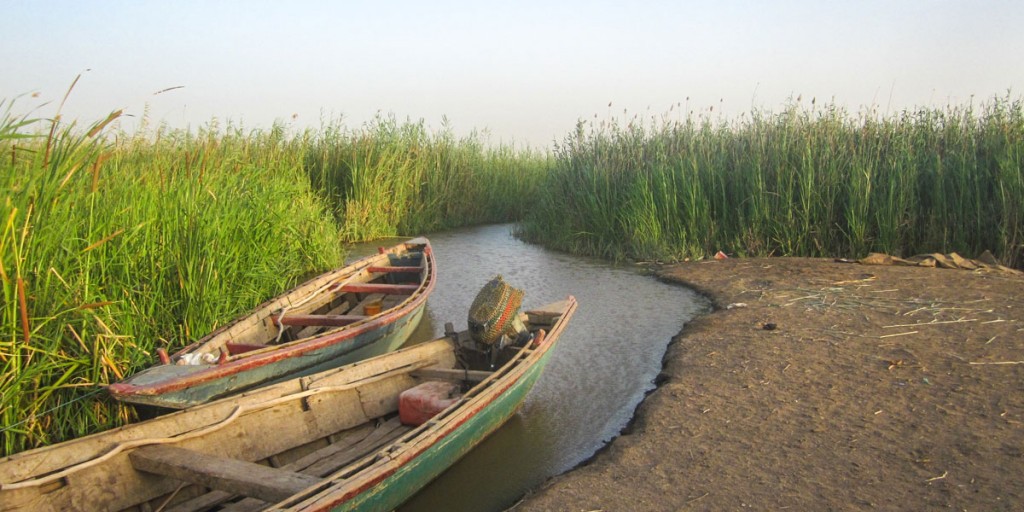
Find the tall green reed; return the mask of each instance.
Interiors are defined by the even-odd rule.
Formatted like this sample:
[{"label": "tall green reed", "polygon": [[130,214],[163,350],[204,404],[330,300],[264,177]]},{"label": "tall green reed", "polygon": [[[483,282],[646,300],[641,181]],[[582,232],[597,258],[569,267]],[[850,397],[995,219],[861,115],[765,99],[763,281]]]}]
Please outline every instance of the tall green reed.
[{"label": "tall green reed", "polygon": [[537,185],[551,164],[549,154],[505,145],[489,146],[477,132],[458,140],[447,128],[433,133],[421,122],[399,121],[393,116],[380,116],[357,130],[348,130],[336,124],[323,129],[308,148],[305,160],[312,184],[335,206],[335,214],[345,241],[359,241],[384,237],[434,231],[461,226],[514,220],[521,216],[537,193]]},{"label": "tall green reed", "polygon": [[541,197],[520,228],[524,238],[568,251],[617,258],[652,259],[703,258],[720,250],[739,255],[859,256],[873,250],[903,255],[941,251],[975,255],[988,248],[1007,265],[1023,265],[1021,205],[1024,200],[1020,157],[1024,142],[1022,101],[1008,97],[991,99],[978,113],[972,105],[912,110],[884,116],[870,109],[855,115],[833,105],[805,107],[796,102],[777,114],[758,111],[729,120],[704,115],[673,120],[662,118],[583,122],[556,147],[554,170],[541,189]]},{"label": "tall green reed", "polygon": [[40,120],[10,115],[10,103],[0,103],[3,113],[0,124],[0,180],[8,186],[0,207],[0,272],[5,300],[0,315],[0,443],[5,454],[108,428],[134,419],[132,410],[108,400],[101,388],[152,363],[155,348],[177,349],[311,274],[341,263],[342,242],[429,231],[471,224],[511,221],[524,214],[551,159],[544,153],[487,144],[476,134],[457,140],[449,131],[431,132],[423,124],[382,117],[355,131],[334,123],[316,131],[289,133],[279,124],[266,131],[248,131],[233,125],[222,128],[215,122],[193,132],[145,126],[134,134],[107,131],[118,114],[82,129],[59,118]]},{"label": "tall green reed", "polygon": [[325,203],[312,192],[300,160],[305,139],[283,137],[283,132],[201,131],[196,134],[161,129],[150,137],[103,136],[103,130],[116,116],[82,129],[55,116],[39,136],[24,138],[34,124],[8,114],[0,123],[0,151],[13,157],[0,160],[0,180],[7,185],[0,212],[4,221],[0,249],[5,300],[0,319],[5,333],[0,341],[0,412],[4,453],[88,433],[131,420],[132,412],[106,399],[100,388],[152,362],[155,348],[176,349],[309,274],[338,264],[342,258],[336,230]]},{"label": "tall green reed", "polygon": [[97,393],[101,386],[149,364],[156,347],[178,348],[309,274],[340,263],[340,242],[413,234],[466,225],[522,219],[520,235],[559,249],[614,258],[657,259],[701,258],[720,250],[739,255],[859,255],[874,249],[899,254],[954,250],[970,254],[989,248],[1006,263],[1021,265],[1024,239],[1024,116],[1021,101],[1006,97],[975,108],[921,109],[885,116],[869,111],[854,115],[834,106],[804,108],[794,105],[777,114],[756,111],[731,121],[706,116],[579,124],[551,154],[489,143],[478,133],[457,139],[447,128],[432,132],[422,123],[380,117],[355,130],[333,122],[316,131],[289,134],[280,124],[265,132],[212,124],[194,132],[163,129],[107,134],[118,113],[90,126],[11,115],[10,103],[0,102],[0,177],[8,191],[0,203],[0,273],[5,301],[0,312],[0,414],[4,454],[87,433],[132,420],[131,413]]}]

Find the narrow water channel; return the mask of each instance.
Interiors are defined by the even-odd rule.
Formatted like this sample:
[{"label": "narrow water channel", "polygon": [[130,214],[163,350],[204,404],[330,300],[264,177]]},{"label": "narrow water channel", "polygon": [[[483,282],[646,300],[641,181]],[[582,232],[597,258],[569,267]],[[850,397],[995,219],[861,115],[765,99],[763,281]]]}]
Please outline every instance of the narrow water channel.
[{"label": "narrow water channel", "polygon": [[[452,322],[457,330],[465,329],[469,305],[481,287],[496,274],[525,291],[524,308],[559,300],[570,294],[576,296],[580,305],[545,371],[516,416],[399,509],[403,512],[434,511],[500,511],[512,505],[527,491],[586,460],[624,428],[661,369],[661,359],[671,338],[693,317],[708,310],[708,302],[688,288],[663,283],[631,266],[614,266],[606,262],[570,256],[523,243],[511,235],[512,225],[493,225],[429,235],[438,264],[438,281],[422,324],[410,343],[443,335],[444,322]],[[388,240],[350,247],[350,258],[368,254]]]}]

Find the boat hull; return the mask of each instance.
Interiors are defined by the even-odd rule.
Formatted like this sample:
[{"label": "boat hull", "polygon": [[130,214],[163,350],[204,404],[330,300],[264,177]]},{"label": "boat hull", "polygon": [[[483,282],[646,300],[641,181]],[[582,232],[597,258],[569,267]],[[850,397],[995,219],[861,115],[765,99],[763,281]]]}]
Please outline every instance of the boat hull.
[{"label": "boat hull", "polygon": [[462,423],[453,426],[438,440],[418,454],[381,482],[345,502],[325,508],[311,508],[307,510],[330,510],[336,512],[359,511],[392,511],[440,475],[505,423],[515,414],[542,373],[550,356],[550,350],[504,390],[485,403],[475,404],[473,414]]},{"label": "boat hull", "polygon": [[569,297],[559,314],[560,320],[547,336],[548,341],[541,343],[519,363],[509,363],[496,374],[494,382],[466,402],[455,407],[453,413],[438,420],[436,424],[426,424],[424,432],[416,436],[387,462],[358,476],[337,475],[334,484],[327,484],[327,489],[315,495],[298,495],[267,510],[297,511],[390,511],[400,505],[442,473],[507,421],[519,408],[547,365],[568,318],[572,316],[576,308],[575,298]]},{"label": "boat hull", "polygon": [[[263,385],[318,372],[326,369],[345,365],[392,351],[405,342],[420,323],[425,309],[424,303],[410,313],[386,325],[358,334],[340,342],[327,343],[321,348],[314,348],[299,354],[282,355],[269,362],[262,361],[247,368],[240,368],[229,375],[186,386],[164,386],[157,394],[136,393],[122,399],[136,404],[164,408],[180,409],[204,403]],[[151,379],[155,382],[164,381],[173,376],[173,372],[181,370],[189,371],[197,367],[165,365],[150,369],[148,375],[142,375],[134,382],[145,385]],[[199,366],[200,371],[212,371]]]},{"label": "boat hull", "polygon": [[[107,390],[118,400],[151,407],[178,409],[194,406],[260,386],[373,357],[394,350],[406,341],[422,320],[427,299],[435,284],[436,269],[429,242],[425,239],[415,239],[317,278],[282,296],[267,302],[250,315],[238,319],[171,357],[172,362],[147,368],[122,382],[109,385]],[[368,296],[377,288],[408,289],[409,298],[372,316],[350,316],[351,324],[329,329],[319,334],[276,345],[273,336],[279,328],[273,322],[283,322],[286,314],[302,295],[319,292],[333,283],[349,283],[350,276],[363,276],[363,281],[380,273],[389,257],[408,258],[410,248],[417,248],[421,266],[418,285],[376,284],[358,283],[339,285],[338,289],[359,287],[363,296]],[[231,347],[237,340],[262,336],[270,338],[260,340],[254,351],[222,358],[214,364],[180,364],[185,354],[203,351],[209,354],[219,347]],[[345,315],[300,315],[304,318],[314,317],[335,320]],[[394,268],[405,271],[412,269],[399,262]]]}]

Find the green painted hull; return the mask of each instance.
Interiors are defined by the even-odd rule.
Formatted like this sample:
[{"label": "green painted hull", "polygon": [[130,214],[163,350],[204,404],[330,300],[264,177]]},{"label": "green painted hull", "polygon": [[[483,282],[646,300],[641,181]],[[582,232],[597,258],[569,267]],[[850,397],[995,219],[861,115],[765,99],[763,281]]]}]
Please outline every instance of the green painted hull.
[{"label": "green painted hull", "polygon": [[[395,246],[336,270],[322,274],[283,294],[267,301],[251,312],[238,318],[171,356],[166,356],[161,364],[143,370],[120,382],[109,385],[108,390],[115,399],[137,404],[173,409],[183,409],[258,387],[348,364],[392,351],[405,342],[420,323],[428,297],[436,284],[436,265],[427,239],[418,238]],[[357,315],[349,324],[325,325],[327,331],[278,344],[276,337],[281,331],[271,327],[275,316],[303,303],[318,294],[342,296],[343,288],[360,287],[352,293],[386,293],[411,296],[373,315]],[[379,287],[396,286],[388,280],[394,275],[417,275],[415,286],[410,282],[403,285],[414,289],[380,291]],[[202,354],[222,357],[214,364],[180,364],[185,354]],[[225,349],[240,339],[242,345],[257,348],[230,355]],[[415,266],[404,266],[410,250],[416,252]],[[347,282],[360,276],[366,276],[356,283]],[[388,273],[388,267],[404,269]],[[346,286],[328,287],[344,282]]]},{"label": "green painted hull", "polygon": [[[281,357],[276,361],[209,381],[154,395],[135,395],[121,399],[140,404],[166,408],[180,409],[198,405],[259,386],[267,385],[302,376],[309,375],[390,352],[405,343],[420,323],[425,310],[425,303],[412,310],[409,315],[375,330],[363,333],[341,343],[334,344],[293,357]],[[156,382],[164,382],[174,377],[177,373],[186,374],[191,371],[210,371],[204,366],[185,366],[163,365],[150,368],[134,377],[134,382],[144,384],[148,383],[147,377]]]},{"label": "green painted hull", "polygon": [[498,395],[489,403],[485,404],[471,417],[381,482],[351,499],[330,509],[334,511],[391,511],[404,502],[451,466],[489,435],[505,423],[518,409],[546,366],[552,351],[548,350],[532,365],[506,390]]}]

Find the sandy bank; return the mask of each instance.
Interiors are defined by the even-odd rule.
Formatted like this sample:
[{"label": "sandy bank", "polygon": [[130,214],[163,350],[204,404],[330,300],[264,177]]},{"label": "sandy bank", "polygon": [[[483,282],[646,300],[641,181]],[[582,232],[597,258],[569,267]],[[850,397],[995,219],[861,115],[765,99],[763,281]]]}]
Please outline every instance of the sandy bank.
[{"label": "sandy bank", "polygon": [[696,262],[663,267],[662,277],[694,287],[713,298],[717,311],[688,324],[664,356],[664,383],[643,402],[633,427],[585,466],[556,478],[515,507],[515,511],[752,510],[1018,510],[1024,506],[1024,350],[1024,277],[995,272],[843,264],[823,259],[777,258]]}]

